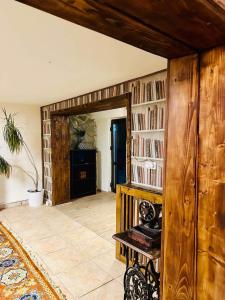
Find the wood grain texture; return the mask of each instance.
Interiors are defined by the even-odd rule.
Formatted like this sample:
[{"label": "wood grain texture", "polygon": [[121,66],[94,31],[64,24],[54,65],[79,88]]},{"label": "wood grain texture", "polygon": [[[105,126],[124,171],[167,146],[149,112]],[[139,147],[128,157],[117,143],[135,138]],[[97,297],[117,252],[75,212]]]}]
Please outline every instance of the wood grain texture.
[{"label": "wood grain texture", "polygon": [[66,116],[51,116],[51,138],[52,174],[52,204],[55,205],[63,203],[70,201],[70,141],[70,137],[68,117]]},{"label": "wood grain texture", "polygon": [[104,4],[100,1],[90,0],[42,0],[20,0],[17,2],[21,2],[75,23],[127,43],[147,51],[167,58],[176,57],[189,54],[195,52],[191,48],[179,41],[150,27],[134,18],[132,18]]},{"label": "wood grain texture", "polygon": [[163,277],[160,279],[163,285],[162,290],[162,299],[167,300],[189,300],[194,299],[195,269],[195,226],[197,226],[195,218],[196,210],[196,189],[195,185],[196,177],[197,120],[198,102],[198,55],[193,55],[182,58],[170,60],[169,64],[168,77],[169,91],[167,108],[168,112],[167,141],[166,156],[164,196],[163,204],[164,204],[163,214],[164,218],[163,225],[163,246],[164,250],[163,265]]},{"label": "wood grain texture", "polygon": [[199,169],[198,173],[199,179],[198,222],[198,245],[197,268],[198,272],[197,281],[197,299],[211,300],[216,299],[225,299],[225,47],[210,50],[210,51],[203,54],[201,58],[201,78],[200,85],[201,89],[200,98],[199,145]]},{"label": "wood grain texture", "polygon": [[121,12],[132,18],[134,18],[148,26],[163,33],[172,38],[185,44],[194,49],[199,50],[205,49],[223,44],[225,39],[225,6],[223,7],[222,2],[225,3],[224,0],[163,0],[159,1],[155,0],[146,0],[142,1],[130,0],[117,1],[113,0],[99,0],[100,2],[110,6],[116,10]]},{"label": "wood grain texture", "polygon": [[127,107],[128,110],[130,106],[131,108],[131,93],[126,93],[121,95],[89,103],[85,104],[83,104],[63,109],[56,110],[51,112],[51,115],[67,115],[67,116],[71,115],[75,115],[87,113],[97,112],[107,110],[115,109],[123,107]]}]

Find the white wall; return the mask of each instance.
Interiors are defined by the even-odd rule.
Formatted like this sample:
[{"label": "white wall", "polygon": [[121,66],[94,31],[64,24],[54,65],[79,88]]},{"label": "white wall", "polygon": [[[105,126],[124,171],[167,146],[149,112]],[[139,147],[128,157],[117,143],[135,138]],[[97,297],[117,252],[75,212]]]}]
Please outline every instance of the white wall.
[{"label": "white wall", "polygon": [[97,163],[97,188],[102,191],[111,191],[110,183],[111,181],[111,153],[110,149],[111,143],[111,131],[110,133],[111,120],[119,118],[126,117],[127,113],[125,108],[121,108],[119,109],[115,109],[101,112],[93,113],[91,114],[92,118],[96,120],[96,130],[97,135],[96,139],[97,155],[98,156]]},{"label": "white wall", "polygon": [[[12,104],[8,104],[0,103],[0,109],[2,108],[5,107],[8,113],[16,113],[15,120],[16,125],[19,127],[27,144],[28,144],[37,164],[39,171],[40,177],[41,179],[41,134],[40,111],[40,107],[32,105]],[[14,168],[10,178],[8,179],[0,175],[0,203],[8,203],[15,202],[27,199],[26,190],[33,187],[31,181],[21,170]],[[3,140],[2,133],[3,115],[1,109],[0,111],[0,151],[1,155],[7,159],[12,165],[16,164],[24,168],[29,171],[31,169],[30,165],[27,161],[26,156],[24,152],[18,155],[16,154],[12,155],[9,151],[6,145]]]},{"label": "white wall", "polygon": [[0,70],[0,98],[7,102],[45,105],[53,102],[72,97],[140,76],[144,75],[166,68],[167,60],[163,58],[149,53],[99,33],[93,31],[13,0],[0,0],[0,33],[1,41]]}]

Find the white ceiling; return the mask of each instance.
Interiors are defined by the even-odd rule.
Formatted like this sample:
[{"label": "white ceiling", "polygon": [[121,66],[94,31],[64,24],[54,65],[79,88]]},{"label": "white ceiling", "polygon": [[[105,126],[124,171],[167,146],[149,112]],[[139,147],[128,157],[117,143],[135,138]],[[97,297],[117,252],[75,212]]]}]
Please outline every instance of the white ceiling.
[{"label": "white ceiling", "polygon": [[166,60],[116,40],[53,16],[12,0],[0,0],[0,98],[0,102],[25,103],[43,105],[78,95],[156,71],[166,67]]}]

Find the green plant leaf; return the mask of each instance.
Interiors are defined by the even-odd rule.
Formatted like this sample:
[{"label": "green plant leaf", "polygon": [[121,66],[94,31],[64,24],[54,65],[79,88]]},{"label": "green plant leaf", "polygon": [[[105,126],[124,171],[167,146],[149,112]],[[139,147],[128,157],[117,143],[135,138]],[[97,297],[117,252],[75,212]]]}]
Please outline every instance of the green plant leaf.
[{"label": "green plant leaf", "polygon": [[3,109],[5,124],[3,128],[3,135],[4,139],[7,144],[9,148],[12,153],[17,152],[17,153],[21,151],[24,143],[22,135],[19,129],[15,126],[14,117],[16,115],[12,114],[9,114],[7,113],[5,108]]},{"label": "green plant leaf", "polygon": [[11,166],[0,154],[0,175],[5,175],[3,176],[9,177],[11,172]]}]

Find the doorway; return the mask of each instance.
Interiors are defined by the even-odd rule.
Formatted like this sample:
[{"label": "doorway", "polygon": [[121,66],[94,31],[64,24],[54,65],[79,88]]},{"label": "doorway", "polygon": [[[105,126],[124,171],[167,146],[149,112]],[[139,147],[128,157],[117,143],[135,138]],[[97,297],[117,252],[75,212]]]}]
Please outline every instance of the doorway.
[{"label": "doorway", "polygon": [[112,169],[111,176],[111,191],[115,193],[116,191],[116,185],[119,184],[124,184],[126,181],[126,118],[122,118],[120,119],[116,119],[111,121],[111,171]]},{"label": "doorway", "polygon": [[[71,198],[70,197],[70,139],[69,120],[70,116],[75,115],[88,114],[96,112],[111,110],[118,108],[126,108],[126,117],[124,122],[126,123],[126,135],[124,140],[125,148],[125,159],[122,160],[125,162],[125,174],[126,182],[130,183],[131,179],[131,103],[131,98],[129,93],[118,96],[105,99],[97,102],[89,103],[58,111],[51,112],[51,134],[52,156],[52,201],[53,205],[69,202]],[[120,172],[120,179],[124,176]]]}]

